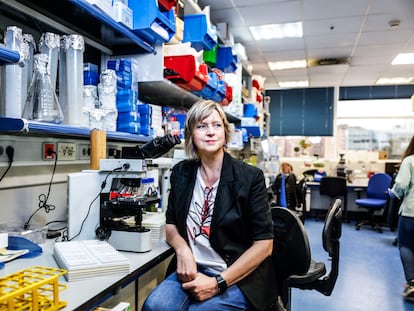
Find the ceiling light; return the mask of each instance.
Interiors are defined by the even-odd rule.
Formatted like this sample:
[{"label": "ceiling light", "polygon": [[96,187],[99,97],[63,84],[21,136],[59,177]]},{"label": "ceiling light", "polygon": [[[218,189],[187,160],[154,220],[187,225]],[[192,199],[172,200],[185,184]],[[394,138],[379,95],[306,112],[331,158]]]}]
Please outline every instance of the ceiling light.
[{"label": "ceiling light", "polygon": [[281,70],[299,68],[306,68],[307,64],[307,61],[304,59],[300,60],[286,61],[272,62],[268,62],[268,67],[269,65],[270,70]]},{"label": "ceiling light", "polygon": [[392,65],[409,64],[414,64],[414,53],[401,53],[397,55],[392,62]]},{"label": "ceiling light", "polygon": [[264,40],[275,39],[288,38],[303,37],[302,22],[296,22],[292,23],[276,24],[272,24],[257,26],[250,26],[249,28],[255,40]]},{"label": "ceiling light", "polygon": [[376,81],[376,84],[408,84],[413,82],[413,77],[395,77],[393,78],[381,78]]},{"label": "ceiling light", "polygon": [[307,87],[309,86],[309,82],[306,80],[304,81],[293,81],[279,82],[279,87],[284,88],[288,88],[303,87]]}]

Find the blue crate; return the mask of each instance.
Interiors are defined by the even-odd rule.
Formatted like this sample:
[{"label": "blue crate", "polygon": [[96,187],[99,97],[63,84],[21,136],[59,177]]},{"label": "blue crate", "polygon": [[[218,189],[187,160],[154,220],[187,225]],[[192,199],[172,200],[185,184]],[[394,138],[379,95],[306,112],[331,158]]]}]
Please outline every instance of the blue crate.
[{"label": "blue crate", "polygon": [[131,72],[132,70],[132,64],[131,59],[112,59],[107,61],[107,67],[108,69],[112,69],[116,71],[122,71]]},{"label": "blue crate", "polygon": [[[202,13],[198,14],[188,14],[184,16],[184,33],[183,42],[191,42],[191,46],[198,51],[205,50],[211,50],[216,46],[217,42],[217,31],[216,26],[212,25],[207,21],[207,16]],[[208,27],[209,23],[211,27]]]},{"label": "blue crate", "polygon": [[126,112],[118,112],[117,122],[119,123],[123,123],[136,122],[140,124],[140,116],[138,112],[133,111],[130,111]]},{"label": "blue crate", "polygon": [[217,102],[220,102],[225,98],[226,94],[226,84],[224,80],[218,80],[218,86],[216,90],[216,91],[211,99]]},{"label": "blue crate", "polygon": [[148,125],[142,125],[142,124],[141,122],[140,129],[140,133],[141,135],[150,136],[152,132],[152,130],[151,126],[147,124]]},{"label": "blue crate", "polygon": [[[140,1],[129,1],[129,6],[133,11],[133,32],[137,34],[151,44],[169,42],[174,35],[176,31],[174,8],[166,12],[161,12],[159,9],[157,0],[142,0]],[[154,27],[155,24],[158,27]]]},{"label": "blue crate", "polygon": [[118,123],[117,121],[117,131],[121,132],[125,132],[135,134],[140,134],[141,130],[140,123],[138,122],[125,122]]},{"label": "blue crate", "polygon": [[217,74],[214,72],[209,72],[208,75],[208,79],[207,83],[203,88],[201,91],[193,91],[193,93],[205,99],[209,99],[214,100],[215,93],[217,92],[219,85],[218,81],[219,82]]},{"label": "blue crate", "polygon": [[238,60],[237,55],[233,55],[233,52],[231,47],[218,47],[217,50],[216,68],[220,69],[221,70],[226,73],[232,73],[236,71],[237,67]]}]

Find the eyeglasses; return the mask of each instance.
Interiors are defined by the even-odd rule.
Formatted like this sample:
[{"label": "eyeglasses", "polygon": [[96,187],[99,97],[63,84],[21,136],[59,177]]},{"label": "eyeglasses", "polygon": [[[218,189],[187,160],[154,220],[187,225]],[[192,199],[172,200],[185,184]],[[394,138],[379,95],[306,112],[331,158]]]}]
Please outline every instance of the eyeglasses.
[{"label": "eyeglasses", "polygon": [[213,189],[213,187],[205,187],[204,192],[204,200],[201,212],[201,224],[205,224],[204,223],[208,217],[210,212],[211,201]]},{"label": "eyeglasses", "polygon": [[203,132],[208,131],[211,127],[212,129],[213,130],[219,130],[223,128],[223,124],[220,122],[214,122],[209,124],[205,123],[201,123],[196,126],[196,130]]}]

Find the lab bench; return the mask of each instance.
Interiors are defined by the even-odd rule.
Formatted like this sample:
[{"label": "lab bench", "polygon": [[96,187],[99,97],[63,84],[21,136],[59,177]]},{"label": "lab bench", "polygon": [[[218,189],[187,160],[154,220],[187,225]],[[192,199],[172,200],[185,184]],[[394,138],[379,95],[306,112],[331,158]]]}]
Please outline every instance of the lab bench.
[{"label": "lab bench", "polygon": [[[68,287],[59,293],[59,300],[67,302],[67,305],[62,310],[92,310],[118,293],[125,287],[135,281],[135,306],[131,306],[131,310],[138,310],[138,293],[139,285],[138,280],[142,275],[161,264],[170,258],[173,253],[173,249],[169,247],[165,240],[153,245],[152,250],[144,253],[122,252],[130,261],[130,273],[122,275],[113,275],[93,277],[78,281],[67,282],[62,275],[59,279],[59,283]],[[24,258],[16,259],[7,263],[3,269],[0,269],[0,278],[3,278],[18,271],[35,266],[59,268],[53,256],[53,242],[49,242],[41,245],[43,252],[40,256],[29,258]]]}]

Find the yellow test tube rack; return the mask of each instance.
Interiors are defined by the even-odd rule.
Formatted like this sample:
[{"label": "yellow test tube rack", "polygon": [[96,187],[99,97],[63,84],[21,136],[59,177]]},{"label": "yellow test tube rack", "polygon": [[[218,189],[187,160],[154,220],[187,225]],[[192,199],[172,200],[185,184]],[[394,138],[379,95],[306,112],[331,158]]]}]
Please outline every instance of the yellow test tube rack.
[{"label": "yellow test tube rack", "polygon": [[59,292],[68,286],[58,283],[59,277],[65,274],[67,270],[61,269],[37,266],[31,267],[0,278],[0,311],[9,311],[28,310],[32,311],[43,310],[58,310],[66,306],[67,303],[59,300]]}]

